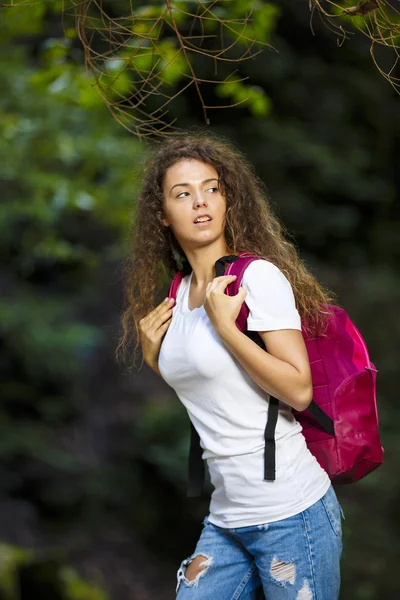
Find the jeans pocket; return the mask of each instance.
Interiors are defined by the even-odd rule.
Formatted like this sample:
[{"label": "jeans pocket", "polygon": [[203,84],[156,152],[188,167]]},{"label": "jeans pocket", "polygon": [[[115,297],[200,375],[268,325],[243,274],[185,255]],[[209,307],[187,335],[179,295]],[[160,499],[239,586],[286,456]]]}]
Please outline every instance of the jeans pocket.
[{"label": "jeans pocket", "polygon": [[341,520],[343,512],[341,507],[338,501],[336,494],[332,485],[321,499],[322,504],[324,508],[329,521],[335,535],[342,541],[342,525]]}]

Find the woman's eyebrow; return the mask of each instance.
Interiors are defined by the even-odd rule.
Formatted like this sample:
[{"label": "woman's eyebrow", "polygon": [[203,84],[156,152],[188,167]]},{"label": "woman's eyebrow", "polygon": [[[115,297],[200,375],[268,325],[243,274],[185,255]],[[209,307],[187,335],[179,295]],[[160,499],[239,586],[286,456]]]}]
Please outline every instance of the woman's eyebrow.
[{"label": "woman's eyebrow", "polygon": [[[190,183],[177,183],[179,184],[174,184],[171,189],[170,192],[171,193],[173,189],[174,188],[178,186],[186,186],[186,187],[190,186]],[[218,179],[216,178],[211,178],[204,180],[200,183],[203,184],[213,181],[218,181]]]}]

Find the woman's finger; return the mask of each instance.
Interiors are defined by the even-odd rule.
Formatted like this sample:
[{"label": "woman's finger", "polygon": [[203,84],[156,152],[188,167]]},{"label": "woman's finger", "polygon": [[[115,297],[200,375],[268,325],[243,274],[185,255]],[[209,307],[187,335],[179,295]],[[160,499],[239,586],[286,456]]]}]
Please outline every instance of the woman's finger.
[{"label": "woman's finger", "polygon": [[236,279],[236,275],[224,275],[226,276],[221,276],[214,278],[214,280],[208,284],[206,290],[209,291],[209,286],[211,288],[210,289],[214,289],[218,287],[222,287],[223,290],[229,283],[233,283],[231,282]]},{"label": "woman's finger", "polygon": [[145,317],[142,321],[143,327],[149,328],[161,318],[162,319],[167,312],[174,306],[174,300],[172,299],[163,301]]}]

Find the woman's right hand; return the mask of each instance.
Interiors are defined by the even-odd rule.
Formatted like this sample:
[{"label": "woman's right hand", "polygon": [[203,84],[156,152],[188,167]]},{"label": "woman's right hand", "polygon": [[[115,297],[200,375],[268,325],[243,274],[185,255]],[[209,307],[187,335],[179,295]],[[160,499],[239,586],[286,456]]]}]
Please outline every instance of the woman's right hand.
[{"label": "woman's right hand", "polygon": [[172,298],[167,301],[163,301],[153,310],[147,315],[139,321],[139,326],[141,343],[143,359],[150,367],[158,372],[158,359],[163,335],[165,334],[168,329],[171,322],[172,310],[175,301]]}]

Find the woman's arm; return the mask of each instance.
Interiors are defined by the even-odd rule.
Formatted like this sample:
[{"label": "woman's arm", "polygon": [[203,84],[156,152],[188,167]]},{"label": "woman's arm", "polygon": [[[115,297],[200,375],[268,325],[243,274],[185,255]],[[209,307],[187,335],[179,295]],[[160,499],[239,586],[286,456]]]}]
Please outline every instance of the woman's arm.
[{"label": "woman's arm", "polygon": [[267,353],[243,333],[233,324],[216,331],[225,345],[259,386],[268,393],[299,411],[306,410],[312,399],[312,381],[308,355],[302,335],[299,330],[289,329],[259,332],[264,342]]}]

